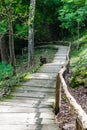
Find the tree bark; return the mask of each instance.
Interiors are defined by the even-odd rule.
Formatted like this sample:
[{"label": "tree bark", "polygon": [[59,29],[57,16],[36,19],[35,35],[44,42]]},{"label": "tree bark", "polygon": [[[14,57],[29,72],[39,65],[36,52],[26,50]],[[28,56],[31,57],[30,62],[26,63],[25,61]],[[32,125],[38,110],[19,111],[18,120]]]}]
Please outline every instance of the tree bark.
[{"label": "tree bark", "polygon": [[12,23],[11,12],[9,8],[8,16],[9,30],[9,46],[10,56],[10,60],[13,67],[13,74],[16,75],[16,62],[14,48],[14,40],[13,31],[13,27]]},{"label": "tree bark", "polygon": [[36,0],[30,0],[30,9],[29,16],[29,20],[28,27],[29,25],[28,39],[28,67],[31,67],[34,63],[34,22],[35,10]]},{"label": "tree bark", "polygon": [[4,35],[0,40],[0,44],[1,56],[1,60],[8,64],[9,62],[9,56],[7,47],[5,37]]},{"label": "tree bark", "polygon": [[[14,42],[13,29],[12,20],[12,16],[11,11],[12,13],[11,6],[7,7],[5,1],[3,0],[1,0],[3,6],[6,11],[8,18],[7,16],[8,21],[9,35],[9,45],[10,57],[10,61],[13,67],[13,74],[16,75],[16,62],[15,57],[14,46]],[[10,2],[9,0],[9,4],[10,6]]]}]

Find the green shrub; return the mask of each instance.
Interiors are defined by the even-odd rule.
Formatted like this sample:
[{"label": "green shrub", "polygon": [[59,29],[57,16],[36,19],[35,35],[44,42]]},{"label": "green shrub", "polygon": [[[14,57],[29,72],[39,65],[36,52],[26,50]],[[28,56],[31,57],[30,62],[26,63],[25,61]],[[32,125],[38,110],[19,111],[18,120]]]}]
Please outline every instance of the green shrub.
[{"label": "green shrub", "polygon": [[87,70],[84,74],[84,78],[87,77]]},{"label": "green shrub", "polygon": [[0,80],[2,80],[6,78],[7,77],[11,77],[13,74],[13,70],[11,64],[7,64],[4,62],[0,62]]},{"label": "green shrub", "polygon": [[76,75],[72,78],[70,85],[72,85],[70,86],[74,88],[78,86],[79,83],[78,83]]},{"label": "green shrub", "polygon": [[87,71],[83,69],[81,70],[76,72],[72,79],[70,85],[72,85],[70,86],[74,88],[77,87],[82,86],[83,87],[87,87],[87,81],[86,83],[87,79]]}]

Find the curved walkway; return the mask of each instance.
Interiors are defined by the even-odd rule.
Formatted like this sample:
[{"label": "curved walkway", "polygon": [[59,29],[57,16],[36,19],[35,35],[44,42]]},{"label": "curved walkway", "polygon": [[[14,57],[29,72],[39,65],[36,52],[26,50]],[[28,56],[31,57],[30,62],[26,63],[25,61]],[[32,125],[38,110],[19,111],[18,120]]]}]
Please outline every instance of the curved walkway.
[{"label": "curved walkway", "polygon": [[55,55],[53,62],[51,63],[46,64],[41,67],[38,73],[32,74],[30,80],[22,84],[21,87],[17,88],[17,89],[14,93],[10,94],[14,97],[11,99],[9,99],[0,103],[0,130],[52,130],[58,130],[58,125],[55,118],[54,111],[53,106],[54,108],[55,95],[56,77],[61,68],[65,62],[66,60],[66,56],[68,49],[68,47],[66,46],[59,46],[58,51]]}]

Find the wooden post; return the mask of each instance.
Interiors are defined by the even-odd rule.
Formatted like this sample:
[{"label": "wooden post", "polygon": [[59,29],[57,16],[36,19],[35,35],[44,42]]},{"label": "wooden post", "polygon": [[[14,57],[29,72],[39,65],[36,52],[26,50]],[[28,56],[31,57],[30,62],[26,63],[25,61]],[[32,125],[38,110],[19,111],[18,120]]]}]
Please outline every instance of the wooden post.
[{"label": "wooden post", "polygon": [[76,129],[74,130],[87,130],[87,128],[83,128],[81,121],[80,121],[78,117],[76,120]]},{"label": "wooden post", "polygon": [[69,53],[66,57],[66,59],[68,62],[67,66],[65,67],[67,68],[66,73],[70,73],[69,72],[70,60],[69,61],[70,57],[69,59],[70,51]]},{"label": "wooden post", "polygon": [[59,114],[61,103],[61,81],[59,75],[59,73],[56,80],[56,90],[55,103],[55,112],[56,116],[58,112]]},{"label": "wooden post", "polygon": [[82,130],[80,126],[80,124],[78,120],[78,117],[76,120],[76,130]]}]

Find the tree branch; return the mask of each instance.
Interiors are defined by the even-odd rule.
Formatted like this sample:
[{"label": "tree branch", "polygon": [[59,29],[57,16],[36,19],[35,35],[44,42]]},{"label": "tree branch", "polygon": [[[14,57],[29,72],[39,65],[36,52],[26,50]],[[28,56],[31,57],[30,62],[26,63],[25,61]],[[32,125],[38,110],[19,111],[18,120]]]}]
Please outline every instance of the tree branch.
[{"label": "tree branch", "polygon": [[7,14],[0,12],[0,15],[9,16]]}]

